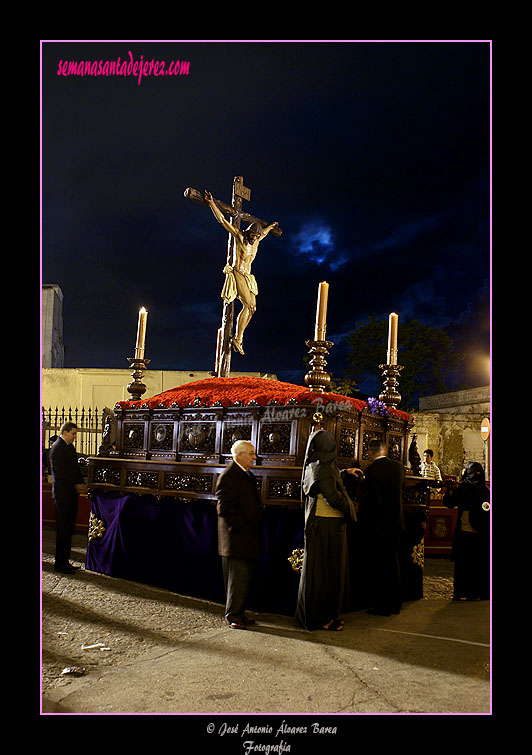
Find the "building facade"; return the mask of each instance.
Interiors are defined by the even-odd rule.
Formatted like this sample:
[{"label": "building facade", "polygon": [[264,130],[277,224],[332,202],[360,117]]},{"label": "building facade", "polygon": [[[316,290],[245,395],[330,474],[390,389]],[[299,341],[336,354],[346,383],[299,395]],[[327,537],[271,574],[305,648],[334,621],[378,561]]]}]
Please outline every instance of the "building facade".
[{"label": "building facade", "polygon": [[42,368],[62,368],[64,364],[63,319],[63,293],[58,284],[42,284],[41,298],[42,359]]},{"label": "building facade", "polygon": [[481,434],[482,421],[490,418],[490,386],[424,397],[419,399],[419,411],[413,413],[415,424],[412,432],[416,434],[418,450],[421,456],[427,447],[434,451],[434,461],[441,470],[442,474],[459,475],[466,462],[475,461],[480,462],[486,470],[486,479],[490,474],[490,439],[485,441]]}]

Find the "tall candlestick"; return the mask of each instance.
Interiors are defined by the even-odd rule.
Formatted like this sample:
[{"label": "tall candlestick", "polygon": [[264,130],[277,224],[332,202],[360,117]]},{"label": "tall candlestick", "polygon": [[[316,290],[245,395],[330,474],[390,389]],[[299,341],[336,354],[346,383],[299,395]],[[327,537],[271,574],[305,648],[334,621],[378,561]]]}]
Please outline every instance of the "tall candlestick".
[{"label": "tall candlestick", "polygon": [[319,282],[318,294],[315,329],[315,341],[325,341],[326,326],[327,308],[329,285],[327,282]]},{"label": "tall candlestick", "polygon": [[387,363],[397,365],[397,346],[398,324],[398,315],[392,312],[389,316],[388,350],[387,355]]},{"label": "tall candlestick", "polygon": [[136,346],[135,349],[135,358],[140,359],[144,359],[145,341],[146,329],[147,315],[147,311],[143,306],[139,311]]}]

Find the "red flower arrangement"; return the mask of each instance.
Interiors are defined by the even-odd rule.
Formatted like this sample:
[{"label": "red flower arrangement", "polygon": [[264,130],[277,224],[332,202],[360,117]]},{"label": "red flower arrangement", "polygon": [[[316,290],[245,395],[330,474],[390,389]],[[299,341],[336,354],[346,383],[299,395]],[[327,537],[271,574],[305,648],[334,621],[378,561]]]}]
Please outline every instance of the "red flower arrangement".
[{"label": "red flower arrangement", "polygon": [[[150,398],[117,402],[116,406],[125,409],[146,407],[152,409],[164,407],[211,406],[257,405],[261,406],[309,403],[315,404],[317,410],[333,402],[345,408],[350,405],[359,412],[369,407],[366,401],[334,393],[314,393],[307,387],[270,379],[242,376],[225,378],[212,378],[191,382],[163,392]],[[406,420],[410,417],[407,413],[394,409],[389,409],[389,414]]]}]

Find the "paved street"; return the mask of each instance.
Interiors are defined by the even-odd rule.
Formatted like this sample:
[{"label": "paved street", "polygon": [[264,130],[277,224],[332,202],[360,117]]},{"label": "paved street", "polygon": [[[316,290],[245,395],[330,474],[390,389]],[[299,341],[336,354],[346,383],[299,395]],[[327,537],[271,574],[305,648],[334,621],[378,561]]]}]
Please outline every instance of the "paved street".
[{"label": "paved street", "polygon": [[[42,713],[156,713],[165,714],[200,713],[215,716],[216,731],[235,714],[254,716],[260,714],[332,714],[345,723],[341,714],[490,713],[490,602],[452,602],[452,563],[447,559],[425,559],[424,599],[405,604],[400,616],[372,617],[361,611],[346,614],[344,632],[305,632],[288,616],[256,614],[257,628],[238,632],[225,627],[222,605],[174,594],[162,589],[82,570],[72,577],[53,572],[54,529],[43,530],[42,625]],[[86,535],[74,535],[72,563],[84,564]],[[78,666],[80,676],[62,672]]]}]

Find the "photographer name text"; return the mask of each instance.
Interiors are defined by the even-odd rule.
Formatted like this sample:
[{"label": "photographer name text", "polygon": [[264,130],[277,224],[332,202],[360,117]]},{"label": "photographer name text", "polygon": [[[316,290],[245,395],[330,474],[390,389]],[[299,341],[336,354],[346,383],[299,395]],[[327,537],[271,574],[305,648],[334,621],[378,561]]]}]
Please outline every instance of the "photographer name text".
[{"label": "photographer name text", "polygon": [[242,742],[244,755],[251,755],[256,752],[264,753],[268,755],[287,753],[291,751],[291,745],[282,739],[274,744],[256,742],[248,737],[262,735],[273,736],[277,740],[280,736],[293,735],[337,735],[337,726],[324,726],[316,722],[303,726],[291,726],[284,721],[276,728],[270,725],[257,726],[248,723],[241,728],[239,723],[232,725],[224,722],[217,729],[214,723],[210,723],[207,727],[207,733],[215,733],[219,736],[228,736],[235,735],[249,738]]}]

